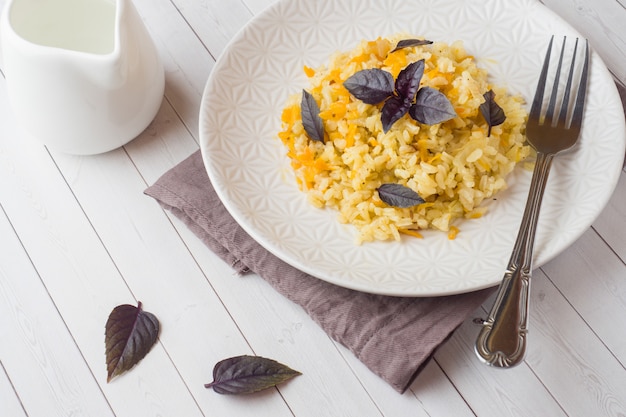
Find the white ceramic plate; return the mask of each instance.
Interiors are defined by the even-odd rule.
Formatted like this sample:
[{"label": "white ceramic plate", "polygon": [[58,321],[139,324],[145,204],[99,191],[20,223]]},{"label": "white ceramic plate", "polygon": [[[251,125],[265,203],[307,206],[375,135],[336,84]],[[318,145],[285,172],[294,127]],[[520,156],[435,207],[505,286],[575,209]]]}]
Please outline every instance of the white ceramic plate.
[{"label": "white ceramic plate", "polygon": [[[203,96],[200,117],[200,143],[206,168],[216,191],[233,217],[255,240],[284,261],[316,277],[338,285],[367,292],[404,296],[425,296],[461,293],[492,286],[500,282],[513,245],[526,199],[531,173],[519,166],[509,178],[510,188],[489,203],[489,213],[481,219],[462,221],[457,239],[450,242],[444,232],[426,232],[424,239],[407,238],[399,242],[378,242],[355,246],[356,229],[338,222],[334,211],[315,209],[297,188],[282,143],[277,139],[281,112],[288,96],[308,86],[302,66],[318,67],[335,51],[351,49],[361,40],[403,32],[449,42],[463,40],[467,49],[491,74],[493,81],[531,99],[550,35],[579,35],[570,27],[536,0],[318,0],[280,0],[255,18],[232,40],[212,71]],[[570,245],[587,229],[606,204],[615,187],[624,156],[625,132],[623,109],[613,81],[601,59],[593,53],[583,134],[575,151],[555,158],[543,203],[535,246],[535,266],[540,266]]]}]

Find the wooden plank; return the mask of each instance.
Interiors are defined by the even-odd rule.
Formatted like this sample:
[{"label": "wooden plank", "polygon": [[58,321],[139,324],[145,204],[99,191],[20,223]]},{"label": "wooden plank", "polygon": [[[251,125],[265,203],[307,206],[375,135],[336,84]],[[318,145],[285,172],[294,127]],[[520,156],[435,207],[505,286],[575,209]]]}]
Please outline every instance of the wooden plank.
[{"label": "wooden plank", "polygon": [[599,233],[602,238],[623,261],[626,262],[626,174],[622,172],[616,188],[611,198],[603,211],[593,224],[593,228]]},{"label": "wooden plank", "polygon": [[[589,325],[575,308],[561,293],[541,272],[536,272],[533,286],[530,342],[535,348],[529,351],[526,361],[570,417],[607,416],[626,415],[626,375],[624,368],[598,337]],[[562,256],[549,268],[551,279],[562,280],[572,276],[558,267],[572,261],[579,255],[576,246],[580,247],[581,243],[577,242],[572,250]],[[587,269],[577,271],[577,276],[584,277]],[[597,306],[604,302],[597,299]],[[586,240],[587,235],[580,240]]]},{"label": "wooden plank", "polygon": [[626,58],[626,32],[623,23],[626,19],[626,5],[622,2],[615,0],[597,0],[584,2],[571,0],[541,0],[547,7],[555,12],[583,35],[591,40],[590,45],[602,58],[610,70],[622,83],[626,83],[626,68],[622,65]]},{"label": "wooden plank", "polygon": [[[205,83],[214,64],[214,59],[189,27],[172,2],[168,0],[132,0],[142,17],[155,43],[164,64],[166,81],[165,88],[165,96],[194,137],[197,137],[200,103],[200,99]],[[218,2],[225,6],[230,2]]]},{"label": "wooden plank", "polygon": [[384,415],[396,417],[417,417],[421,416],[436,417],[469,417],[474,415],[471,410],[448,378],[435,361],[430,361],[404,395],[399,395],[386,383],[373,373],[350,352],[343,346],[336,344],[339,351],[349,364],[357,377]]},{"label": "wooden plank", "polygon": [[243,0],[243,1],[248,9],[256,16],[268,7],[272,5],[272,4],[276,2],[276,0]]},{"label": "wooden plank", "polygon": [[[597,337],[601,338],[603,343],[621,363],[622,367],[626,366],[626,337],[622,327],[616,324],[616,318],[626,317],[626,266],[593,230],[589,230],[571,247],[560,256],[542,268],[554,284],[567,299],[584,321],[585,327],[589,327]],[[615,233],[619,231],[617,222],[614,222]],[[586,339],[582,339],[582,343],[587,344]],[[621,231],[626,234],[626,227]]]},{"label": "wooden plank", "polygon": [[451,416],[460,417],[470,417],[475,415],[464,398],[460,395],[456,388],[448,378],[436,360],[432,360],[426,366],[411,387],[411,391],[427,411],[430,417],[447,417]]},{"label": "wooden plank", "polygon": [[[380,410],[382,414],[386,416],[403,417],[436,417],[427,406],[420,401],[420,399],[409,390],[403,395],[400,395],[378,376],[374,374],[346,348],[336,342],[336,348],[343,358],[350,366],[354,374],[358,379],[359,383],[366,389],[372,400]],[[458,393],[454,393],[452,399],[444,389],[440,393],[440,399],[446,399],[454,403],[454,401],[459,399]],[[444,380],[448,387],[451,387],[450,381]],[[455,414],[455,416],[462,416],[462,414]]]},{"label": "wooden plank", "polygon": [[[32,415],[66,416],[71,412],[86,415],[113,416],[110,408],[100,389],[55,307],[39,277],[13,230],[4,212],[0,210],[0,234],[2,241],[2,260],[0,265],[0,348],[2,363],[0,374],[2,398],[0,402],[0,416],[16,416],[27,411]],[[11,392],[14,388],[20,394],[20,398]]]},{"label": "wooden plank", "polygon": [[193,28],[196,35],[202,42],[211,54],[214,59],[218,58],[224,50],[227,44],[237,33],[253,16],[247,6],[240,0],[232,0],[219,2],[215,2],[191,0],[173,0],[177,8],[181,15],[185,17],[186,22]]},{"label": "wooden plank", "polygon": [[26,413],[20,400],[18,397],[1,361],[0,363],[0,397],[3,401],[0,401],[0,415],[4,416],[19,417],[27,417]]},{"label": "wooden plank", "polygon": [[[476,415],[481,416],[549,416],[553,417],[566,415],[531,367],[524,363],[514,368],[505,370],[489,367],[480,362],[474,352],[474,345],[479,329],[471,320],[467,320],[456,332],[447,343],[442,346],[435,356],[437,361]],[[486,313],[484,309],[480,309],[471,317],[484,317]],[[530,350],[543,348],[540,342],[530,346]],[[490,307],[493,297],[483,305]]]}]

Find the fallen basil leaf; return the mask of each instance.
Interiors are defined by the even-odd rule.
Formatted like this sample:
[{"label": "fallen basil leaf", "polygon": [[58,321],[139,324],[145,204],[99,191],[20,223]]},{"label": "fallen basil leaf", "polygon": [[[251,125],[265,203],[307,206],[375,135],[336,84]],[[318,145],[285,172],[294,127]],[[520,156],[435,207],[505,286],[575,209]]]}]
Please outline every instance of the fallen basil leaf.
[{"label": "fallen basil leaf", "polygon": [[492,127],[502,124],[506,119],[504,111],[495,101],[495,94],[491,89],[482,96],[486,99],[479,107],[480,110],[488,125],[488,131],[487,135],[489,138],[491,131]]},{"label": "fallen basil leaf", "polygon": [[382,102],[392,95],[394,90],[394,82],[393,77],[389,72],[376,68],[360,70],[344,81],[343,85],[354,97],[368,104],[377,104]]},{"label": "fallen basil leaf", "polygon": [[390,53],[392,53],[398,50],[409,47],[426,45],[430,44],[434,43],[433,42],[429,40],[411,39],[405,39],[407,40],[402,40],[398,42],[396,46]]},{"label": "fallen basil leaf", "polygon": [[319,106],[313,96],[308,91],[304,90],[302,92],[301,107],[301,116],[304,129],[309,138],[316,141],[324,142],[324,129],[323,122],[319,115],[320,111]]},{"label": "fallen basil leaf", "polygon": [[390,183],[383,184],[377,189],[380,199],[387,204],[394,207],[403,208],[412,207],[424,203],[424,199],[420,197],[418,193],[406,186],[400,184]]},{"label": "fallen basil leaf", "polygon": [[207,388],[213,388],[214,391],[220,394],[248,394],[275,386],[296,376],[302,374],[274,360],[256,356],[243,355],[223,360],[217,363],[213,370],[213,382],[203,385]]},{"label": "fallen basil leaf", "polygon": [[422,87],[417,93],[415,104],[409,110],[410,116],[419,122],[428,125],[432,125],[444,122],[457,116],[455,111],[449,99],[442,92],[430,87]]},{"label": "fallen basil leaf", "polygon": [[411,101],[399,97],[393,96],[385,102],[381,112],[381,120],[384,134],[388,132],[388,131],[394,123],[407,113],[411,105]]},{"label": "fallen basil leaf", "polygon": [[138,307],[126,304],[115,307],[110,314],[105,326],[105,337],[106,359],[108,375],[107,383],[113,378],[129,370],[145,357],[157,340],[159,332],[159,322],[153,314],[142,310],[142,303],[138,302]]},{"label": "fallen basil leaf", "polygon": [[395,90],[399,96],[406,100],[413,101],[419,88],[421,79],[423,75],[425,66],[423,59],[407,65],[403,70],[401,70],[395,82]]}]

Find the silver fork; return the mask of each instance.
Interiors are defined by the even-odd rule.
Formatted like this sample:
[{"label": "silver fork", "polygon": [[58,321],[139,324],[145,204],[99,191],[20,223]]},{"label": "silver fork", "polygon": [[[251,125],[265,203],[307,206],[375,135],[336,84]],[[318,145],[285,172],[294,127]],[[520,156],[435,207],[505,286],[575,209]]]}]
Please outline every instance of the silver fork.
[{"label": "silver fork", "polygon": [[[484,320],[476,342],[475,349],[480,359],[488,365],[503,368],[511,367],[521,362],[525,355],[527,340],[529,297],[533,250],[536,228],[543,196],[553,157],[558,153],[570,148],[577,142],[581,128],[587,83],[589,62],[589,48],[586,40],[583,62],[575,98],[573,100],[572,91],[578,43],[576,39],[567,81],[558,110],[557,101],[560,97],[559,84],[567,38],[564,37],[551,94],[544,116],[542,111],[552,47],[554,39],[554,35],[550,41],[529,116],[526,131],[527,139],[537,152],[537,159],[533,174],[527,202],[516,241],[504,276],[498,290],[494,304],[486,320]],[[555,111],[559,111],[556,119]]]}]

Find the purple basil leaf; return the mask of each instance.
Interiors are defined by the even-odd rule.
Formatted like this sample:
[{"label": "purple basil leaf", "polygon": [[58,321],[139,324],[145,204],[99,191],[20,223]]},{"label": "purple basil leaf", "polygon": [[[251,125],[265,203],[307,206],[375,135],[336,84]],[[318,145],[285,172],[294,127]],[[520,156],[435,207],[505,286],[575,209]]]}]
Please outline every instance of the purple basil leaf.
[{"label": "purple basil leaf", "polygon": [[386,101],[382,109],[381,120],[384,134],[388,131],[394,123],[407,113],[411,105],[411,100],[405,99],[395,96],[393,96]]},{"label": "purple basil leaf", "polygon": [[301,108],[301,116],[304,129],[309,138],[316,141],[324,142],[324,129],[323,122],[319,115],[320,111],[319,107],[313,96],[305,90],[302,91]]},{"label": "purple basil leaf", "polygon": [[391,206],[401,208],[406,208],[415,206],[426,202],[415,191],[408,187],[400,184],[391,183],[387,183],[381,185],[377,190],[380,198],[382,201]]},{"label": "purple basil leaf", "polygon": [[152,314],[142,310],[142,303],[138,302],[137,307],[127,304],[117,306],[113,309],[108,318],[105,327],[105,343],[107,370],[107,383],[115,377],[129,370],[144,358],[156,342],[158,337],[160,325],[158,319]]},{"label": "purple basil leaf", "polygon": [[492,127],[502,124],[506,120],[506,116],[503,109],[496,103],[495,98],[495,93],[491,90],[490,90],[484,94],[485,102],[480,105],[479,108],[488,125],[488,131],[487,135],[489,138],[491,131]]},{"label": "purple basil leaf", "polygon": [[244,355],[226,359],[221,361],[216,364],[213,370],[213,382],[203,385],[207,388],[211,388],[216,392],[220,394],[247,394],[255,392],[275,386],[296,376],[302,374],[276,361],[258,356],[252,356]]},{"label": "purple basil leaf", "polygon": [[395,83],[395,88],[398,95],[403,98],[412,102],[414,100],[420,85],[420,81],[424,72],[424,59],[408,64],[400,73],[399,73]]},{"label": "purple basil leaf", "polygon": [[389,73],[383,70],[376,68],[358,71],[354,74],[344,81],[343,85],[354,97],[368,104],[374,105],[382,102],[392,95],[394,90],[394,83],[393,76]]},{"label": "purple basil leaf", "polygon": [[445,95],[436,89],[429,87],[423,87],[417,92],[416,101],[409,111],[410,116],[419,122],[428,125],[432,125],[444,122],[457,116],[455,111],[451,103]]},{"label": "purple basil leaf", "polygon": [[398,50],[409,47],[426,45],[430,44],[434,43],[433,42],[429,40],[411,39],[405,39],[407,40],[402,40],[398,42],[395,48],[390,52],[392,53]]}]

